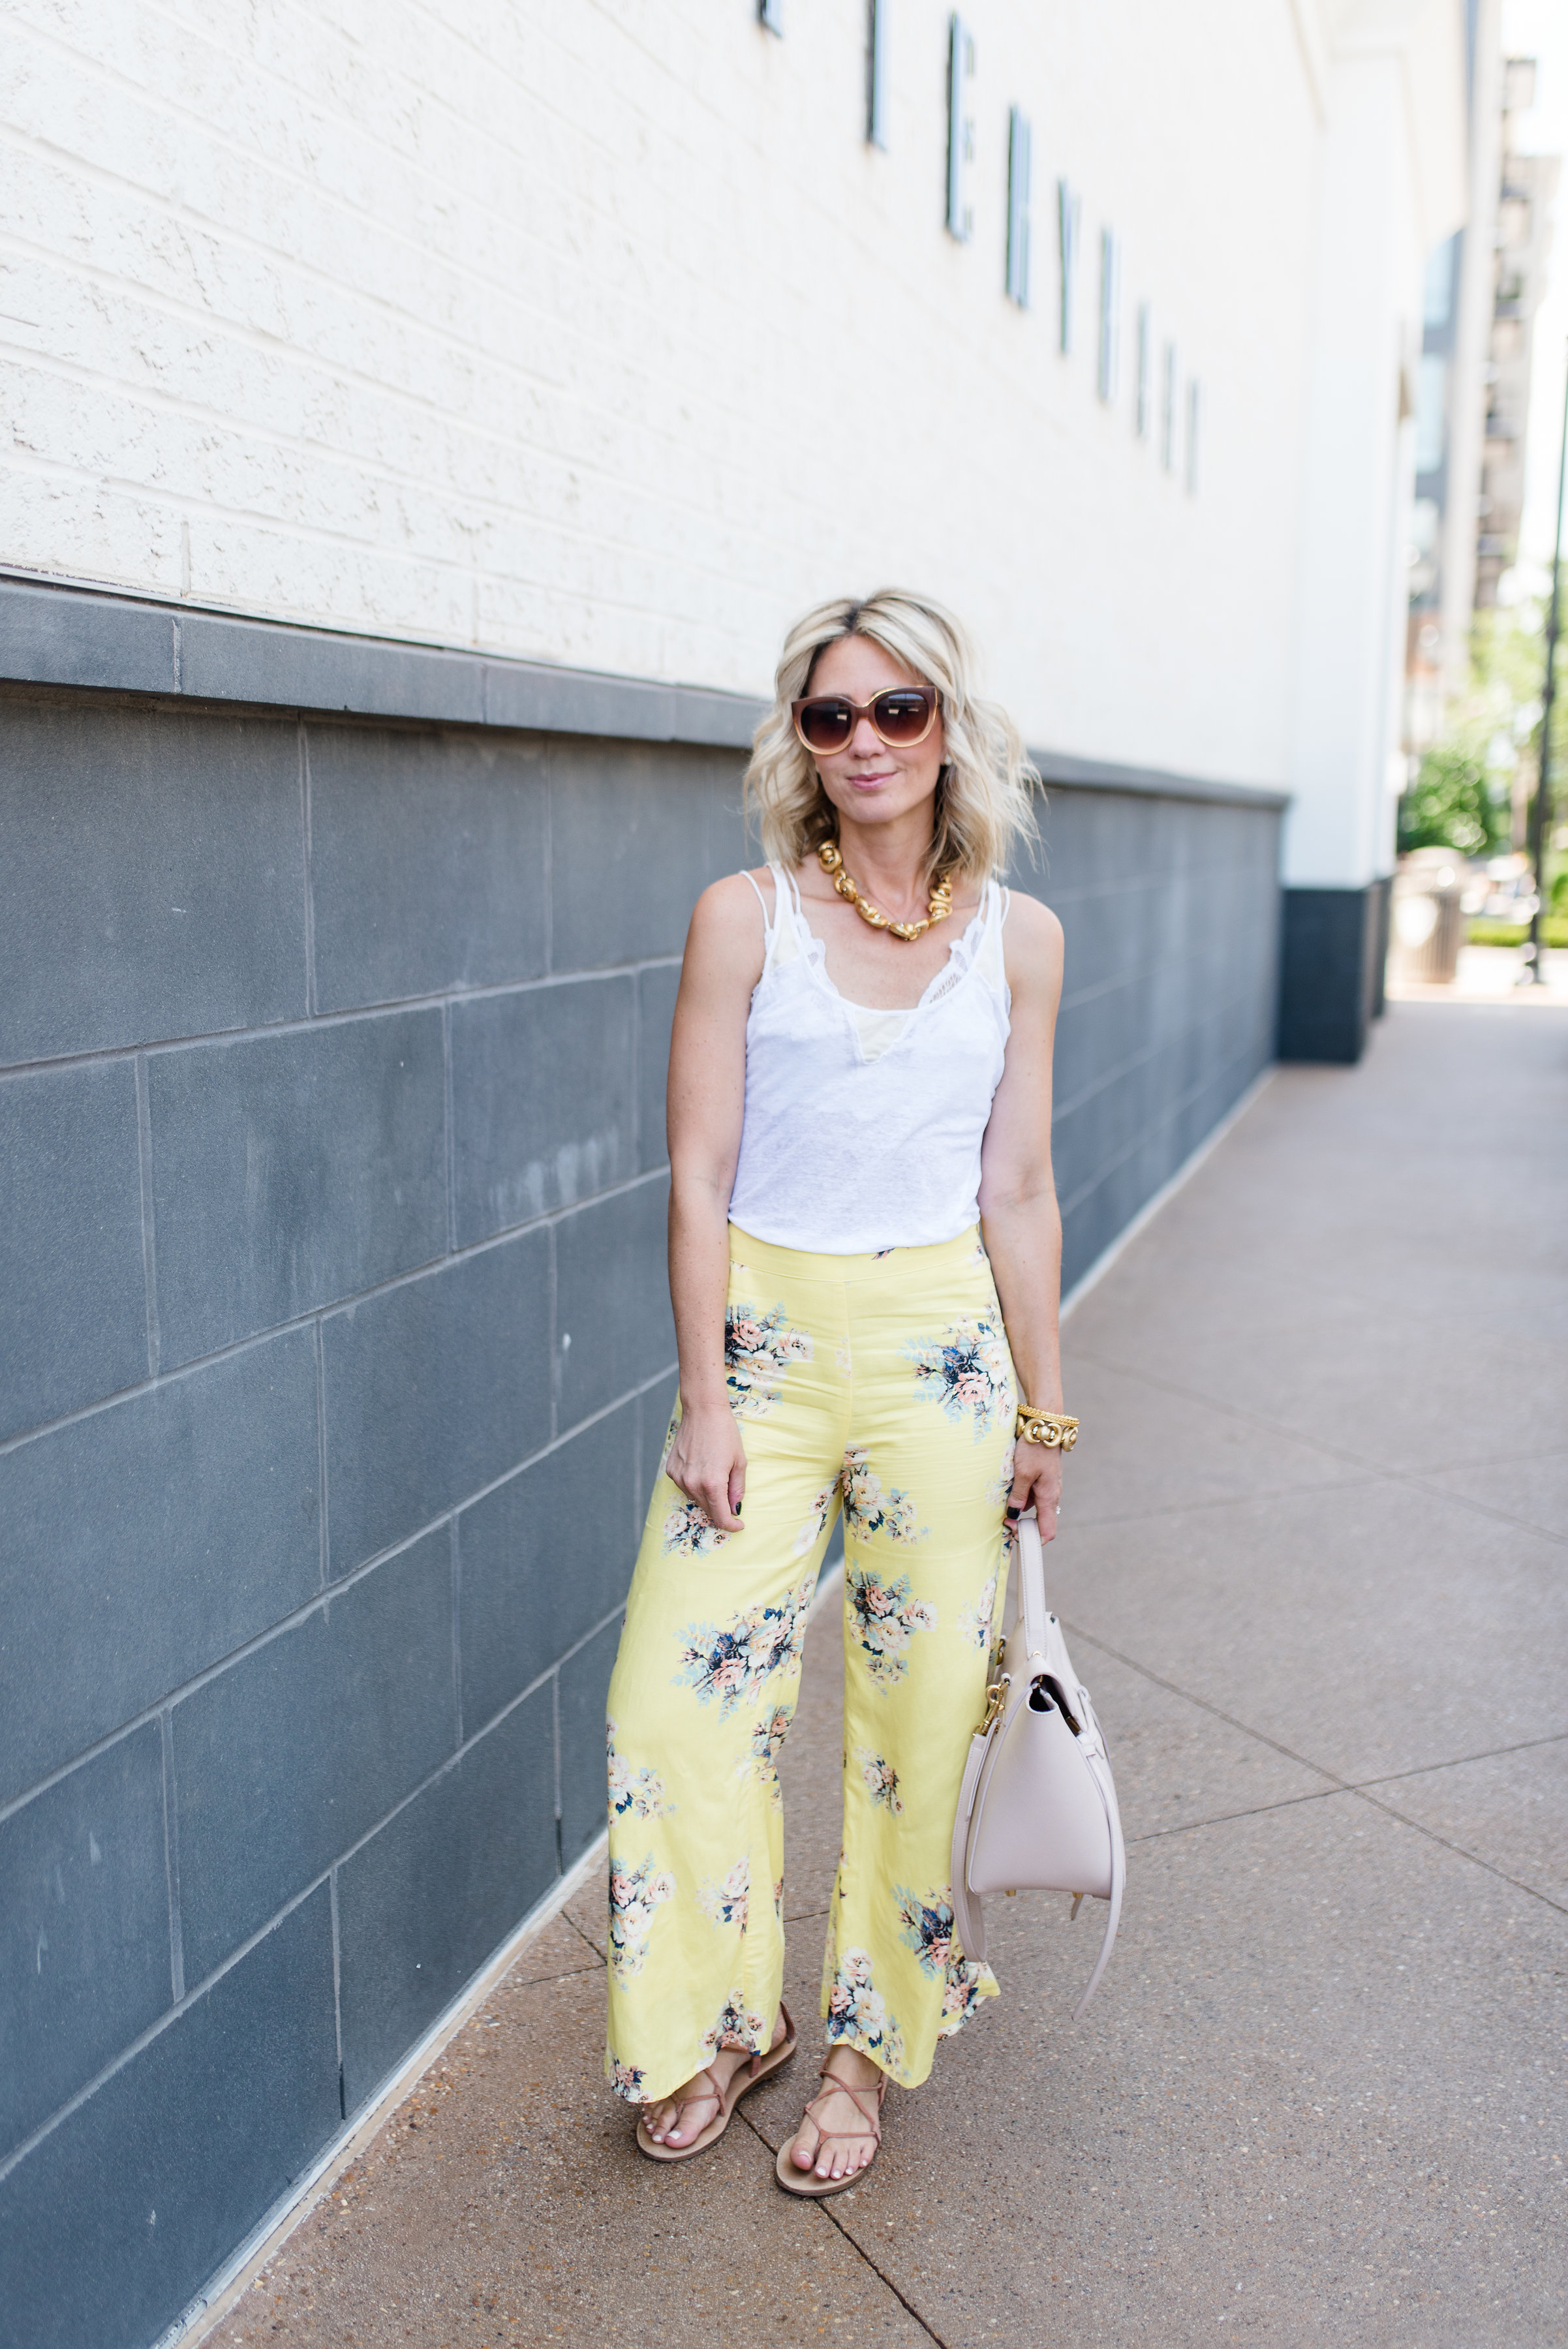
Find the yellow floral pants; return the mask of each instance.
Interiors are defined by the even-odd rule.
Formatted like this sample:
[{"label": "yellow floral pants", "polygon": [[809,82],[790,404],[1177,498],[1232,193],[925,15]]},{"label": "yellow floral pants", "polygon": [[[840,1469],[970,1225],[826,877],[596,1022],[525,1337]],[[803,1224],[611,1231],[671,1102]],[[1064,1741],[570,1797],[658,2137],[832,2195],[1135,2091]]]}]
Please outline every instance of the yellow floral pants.
[{"label": "yellow floral pants", "polygon": [[981,1715],[1004,1554],[1003,1515],[1012,1473],[1015,1384],[991,1270],[976,1229],[946,1245],[856,1256],[816,1256],[763,1244],[733,1228],[726,1336],[729,1394],[747,1446],[743,1533],[725,1536],[664,1475],[654,1487],[607,1704],[610,1898],[607,2078],[629,2102],[659,2098],[688,2080],[725,2042],[768,2045],[783,1982],[783,1818],[775,1761],[796,1706],[804,1632],[825,1548],[840,1508],[846,1520],[844,1844],[831,1905],[821,2000],[828,2041],[856,2047],[907,2087],[928,2077],[936,2047],[998,1988],[989,1968],[966,1961],[954,1939],[949,1869],[952,1820],[970,1738]]}]

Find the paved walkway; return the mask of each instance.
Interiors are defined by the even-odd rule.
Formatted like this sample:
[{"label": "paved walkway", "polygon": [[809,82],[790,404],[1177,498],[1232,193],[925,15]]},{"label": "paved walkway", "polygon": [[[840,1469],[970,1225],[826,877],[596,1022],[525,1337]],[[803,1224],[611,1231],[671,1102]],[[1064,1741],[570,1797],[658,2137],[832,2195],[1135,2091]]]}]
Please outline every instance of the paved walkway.
[{"label": "paved walkway", "polygon": [[[889,2098],[887,2150],[867,2185],[825,2206],[791,2204],[773,2185],[771,2148],[794,2121],[811,2066],[758,2092],[712,2155],[673,2170],[643,2163],[598,2080],[603,1940],[598,1887],[556,1920],[221,2327],[219,2341],[494,2349],[504,2343],[947,2344],[1376,2344],[1537,2349],[1568,2342],[1568,1010],[1396,1004],[1358,1070],[1282,1070],[1192,1181],[1138,1237],[1070,1322],[1068,1397],[1084,1423],[1054,1568],[1056,1599],[1108,1732],[1129,1836],[1130,1886],[1119,1953],[1085,2025],[1066,2020],[1098,1930],[1042,1896],[994,1903],[1001,1999],[945,2051],[925,2091]],[[813,1625],[804,1706],[785,1757],[794,2011],[809,2016],[836,1837],[836,1619]]]}]

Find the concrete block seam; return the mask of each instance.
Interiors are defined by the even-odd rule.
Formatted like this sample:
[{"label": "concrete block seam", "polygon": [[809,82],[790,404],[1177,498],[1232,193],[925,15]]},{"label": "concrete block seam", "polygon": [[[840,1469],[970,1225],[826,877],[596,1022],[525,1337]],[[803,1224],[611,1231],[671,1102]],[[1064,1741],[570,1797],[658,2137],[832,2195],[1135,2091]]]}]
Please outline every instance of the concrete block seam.
[{"label": "concrete block seam", "polygon": [[[1210,1072],[1188,1089],[1175,1102],[1155,1118],[1114,1158],[1098,1168],[1079,1189],[1060,1204],[1064,1216],[1075,1210],[1107,1182],[1116,1171],[1148,1142],[1174,1122],[1222,1072]],[[1179,1166],[1152,1196],[1148,1205],[1162,1204],[1167,1196],[1186,1176],[1189,1167],[1196,1172],[1196,1164],[1207,1154],[1205,1144],[1200,1143],[1189,1161]],[[1238,1092],[1232,1098],[1231,1107],[1249,1105],[1246,1098],[1249,1079],[1245,1073],[1238,1081]],[[1141,1230],[1141,1224],[1136,1216],[1112,1244],[1115,1247],[1131,1235],[1135,1225]],[[1222,1130],[1229,1131],[1229,1119],[1223,1115],[1211,1138],[1216,1141],[1224,1137]],[[1075,1299],[1084,1282],[1096,1268],[1092,1266],[1069,1294]],[[1253,1063],[1252,1076],[1268,1073],[1268,1070],[1257,1071],[1254,1054],[1236,1057]],[[1064,1313],[1069,1300],[1064,1300]]]},{"label": "concrete block seam", "polygon": [[[1092,1080],[1075,1094],[1054,1101],[1053,1110],[1053,1125],[1123,1081],[1142,1067],[1165,1058],[1171,1048],[1168,1041],[1155,1040],[1114,1064],[1099,1067]],[[1204,1027],[1218,1027],[1230,1012],[1241,1005],[1251,1014],[1256,1001],[1252,992],[1239,993],[1226,1000],[1206,1006],[1200,1019],[1193,1019],[1182,1032],[1187,1035],[1198,1034]],[[1199,1088],[1220,1076],[1228,1062],[1199,1081]],[[1181,1106],[1193,1097],[1190,1090],[1181,1097]]]},{"label": "concrete block seam", "polygon": [[443,1071],[443,1113],[444,1124],[443,1174],[445,1189],[445,1218],[447,1255],[455,1255],[458,1249],[456,1193],[456,1144],[452,1040],[452,1014],[451,999],[443,999],[441,1006],[441,1039]]},{"label": "concrete block seam", "polygon": [[463,1744],[423,1784],[432,1783],[455,1759],[504,1722],[523,1702],[536,1692],[548,1682],[558,1683],[556,1702],[556,1817],[560,1817],[559,1798],[559,1734],[558,1675],[562,1669],[609,1627],[625,1617],[625,1601],[623,1598],[574,1640],[521,1690],[470,1733]]},{"label": "concrete block seam", "polygon": [[161,1750],[166,1882],[168,1890],[171,2002],[177,2006],[185,1993],[179,1865],[177,1795],[171,1706],[164,1704],[159,1711]]},{"label": "concrete block seam", "polygon": [[[669,1379],[676,1366],[670,1362],[586,1416],[494,1478],[313,1594],[310,1599],[192,1677],[169,1691],[0,1806],[0,1824],[83,1766],[284,1633],[289,1632],[365,1578],[497,1490]],[[574,1652],[580,1640],[564,1652],[547,1671]],[[529,1693],[547,1674],[542,1671],[523,1693]],[[593,1638],[602,1622],[583,1637]]]},{"label": "concrete block seam", "polygon": [[542,974],[531,978],[466,984],[265,1023],[178,1036],[150,1038],[119,1046],[98,1046],[75,1053],[48,1054],[0,1065],[0,1086],[19,1078],[135,1059],[139,1054],[158,1055],[286,1036],[364,1020],[391,1018],[414,1010],[477,1002],[503,996],[523,996],[561,987],[639,977],[642,972],[680,967],[680,956],[639,957],[618,964]]},{"label": "concrete block seam", "polygon": [[0,1457],[176,1380],[189,1378],[216,1363],[229,1360],[288,1333],[353,1310],[392,1291],[437,1276],[452,1265],[462,1263],[535,1231],[549,1231],[569,1218],[667,1177],[666,1166],[639,1172],[581,1201],[550,1210],[400,1272],[364,1290],[352,1293],[238,1340],[129,1387],[24,1430],[0,1443]]},{"label": "concrete block seam", "polygon": [[539,1674],[333,1859],[195,1985],[185,1990],[171,2006],[57,2108],[0,2162],[0,2184],[48,2135],[182,2015],[203,1997],[289,1916],[326,1885],[330,1887],[335,1927],[337,1872],[426,1792],[460,1764],[465,1757],[548,1682],[554,1683],[561,1664],[616,1619],[621,1609],[618,1605]]},{"label": "concrete block seam", "polygon": [[452,1662],[453,1689],[453,1713],[458,1747],[463,1743],[462,1624],[462,1557],[460,1513],[453,1511],[450,1525],[451,1603]]},{"label": "concrete block seam", "polygon": [[344,2095],[344,2056],[341,2010],[341,1964],[338,1883],[338,1866],[335,1861],[329,1871],[329,1907],[334,2005],[335,2044],[337,2065],[340,2116],[343,2116]]},{"label": "concrete block seam", "polygon": [[325,1358],[319,1315],[313,1323],[313,1345],[318,1462],[317,1508],[318,1545],[318,1591],[325,1593],[330,1581],[329,1516],[329,1466],[327,1428]]},{"label": "concrete block seam", "polygon": [[306,961],[306,1017],[314,1018],[317,1011],[315,929],[315,898],[312,833],[312,802],[308,730],[302,719],[297,725],[301,804],[303,907]]},{"label": "concrete block seam", "polygon": [[142,1231],[142,1242],[149,1380],[157,1379],[160,1366],[160,1336],[158,1319],[155,1229],[150,1102],[145,1053],[139,1051],[134,1058]]},{"label": "concrete block seam", "polygon": [[603,1856],[608,1837],[603,1830],[509,1931],[431,2023],[355,2109],[344,2127],[274,2203],[154,2344],[152,2349],[176,2349],[176,2344],[204,2339],[358,2154],[366,2148],[389,2117],[512,1967],[523,1948],[552,1920],[591,1877]]}]

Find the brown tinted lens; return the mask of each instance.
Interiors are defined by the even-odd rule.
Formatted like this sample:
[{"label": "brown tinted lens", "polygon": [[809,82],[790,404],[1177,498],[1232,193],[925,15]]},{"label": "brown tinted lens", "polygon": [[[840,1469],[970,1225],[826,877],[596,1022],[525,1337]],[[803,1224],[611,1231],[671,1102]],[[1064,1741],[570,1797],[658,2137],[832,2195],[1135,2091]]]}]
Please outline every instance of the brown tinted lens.
[{"label": "brown tinted lens", "polygon": [[872,707],[873,721],[883,740],[891,746],[905,746],[919,742],[927,728],[931,710],[929,696],[917,689],[889,689],[876,696]]},{"label": "brown tinted lens", "polygon": [[848,704],[841,699],[824,698],[805,703],[798,713],[798,730],[807,747],[816,752],[831,754],[843,749],[851,737],[855,716]]}]

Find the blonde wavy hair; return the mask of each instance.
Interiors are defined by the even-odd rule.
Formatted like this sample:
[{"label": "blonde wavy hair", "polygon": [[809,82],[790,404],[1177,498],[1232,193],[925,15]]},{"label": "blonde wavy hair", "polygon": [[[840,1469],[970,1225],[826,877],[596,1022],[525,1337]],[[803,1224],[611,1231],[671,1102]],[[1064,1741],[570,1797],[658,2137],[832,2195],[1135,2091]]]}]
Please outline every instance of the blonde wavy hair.
[{"label": "blonde wavy hair", "polygon": [[756,730],[742,792],[747,815],[757,814],[766,859],[792,868],[836,833],[836,813],[821,785],[814,761],[794,731],[790,704],[806,696],[816,658],[826,646],[850,635],[863,636],[939,691],[946,754],[937,787],[933,835],[926,871],[981,882],[1005,868],[1016,845],[1034,845],[1038,835],[1031,795],[1041,781],[1007,712],[972,690],[977,659],[968,634],[952,616],[930,600],[899,589],[884,589],[864,599],[837,598],[812,607],[788,631],[776,669],[774,704]]}]

